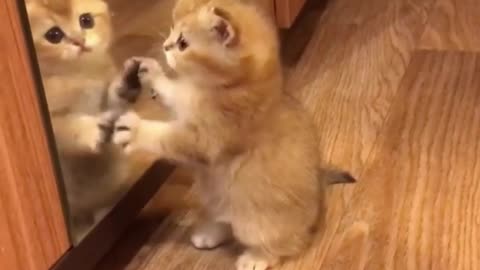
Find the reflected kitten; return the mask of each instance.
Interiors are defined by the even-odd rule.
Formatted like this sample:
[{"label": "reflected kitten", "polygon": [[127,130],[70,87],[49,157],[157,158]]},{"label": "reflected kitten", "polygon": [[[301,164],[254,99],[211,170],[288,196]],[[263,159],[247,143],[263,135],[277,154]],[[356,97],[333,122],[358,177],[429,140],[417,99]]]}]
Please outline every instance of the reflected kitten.
[{"label": "reflected kitten", "polygon": [[115,113],[111,111],[105,112],[108,106],[125,105],[123,101],[108,98],[117,96],[108,93],[115,91],[115,87],[108,88],[116,71],[111,57],[108,52],[112,36],[110,17],[107,4],[100,0],[27,0],[27,9],[34,42],[42,77],[58,151],[74,228],[78,232],[83,231],[94,222],[94,216],[105,208],[109,208],[126,189],[126,179],[128,168],[126,161],[114,147],[105,143],[109,136],[109,132]]},{"label": "reflected kitten", "polygon": [[160,159],[166,159],[189,167],[196,175],[195,189],[204,205],[204,220],[194,228],[191,240],[195,247],[207,249],[217,247],[232,236],[247,248],[245,253],[238,258],[236,265],[238,270],[264,270],[276,264],[282,259],[297,256],[306,250],[313,239],[312,232],[325,215],[325,191],[328,184],[354,182],[348,173],[323,169],[313,122],[298,102],[285,94],[276,27],[255,6],[246,4],[238,0],[211,0],[208,4],[189,9],[175,20],[175,24],[163,47],[169,66],[178,74],[174,79],[164,75],[159,65],[154,59],[134,58],[129,63],[140,62],[139,76],[143,86],[152,89],[152,97],[157,98],[170,107],[175,113],[176,119],[166,122],[145,120],[131,112],[122,116],[116,121],[113,141],[124,148],[125,152],[146,151],[153,153]]}]

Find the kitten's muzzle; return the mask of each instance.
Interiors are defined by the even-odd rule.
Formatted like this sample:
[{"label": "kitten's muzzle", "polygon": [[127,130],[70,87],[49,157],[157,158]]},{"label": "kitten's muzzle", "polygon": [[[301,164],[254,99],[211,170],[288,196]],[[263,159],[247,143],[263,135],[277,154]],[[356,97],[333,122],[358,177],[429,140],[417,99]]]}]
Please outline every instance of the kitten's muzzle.
[{"label": "kitten's muzzle", "polygon": [[79,47],[81,52],[90,52],[91,50],[91,48],[87,46],[86,47],[86,42],[85,38],[77,38],[67,37],[68,41],[73,45]]},{"label": "kitten's muzzle", "polygon": [[175,44],[171,43],[167,44],[164,44],[163,48],[166,52],[174,48],[175,46]]}]

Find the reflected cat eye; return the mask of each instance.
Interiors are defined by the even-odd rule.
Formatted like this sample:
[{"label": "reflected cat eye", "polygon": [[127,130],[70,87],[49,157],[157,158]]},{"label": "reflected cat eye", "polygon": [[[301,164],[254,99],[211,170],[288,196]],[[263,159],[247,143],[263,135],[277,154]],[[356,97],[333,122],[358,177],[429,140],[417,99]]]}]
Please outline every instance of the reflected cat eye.
[{"label": "reflected cat eye", "polygon": [[53,44],[57,44],[60,43],[65,36],[65,34],[61,28],[57,26],[54,26],[47,31],[44,36],[46,40]]},{"label": "reflected cat eye", "polygon": [[80,14],[79,20],[80,26],[84,29],[90,29],[94,27],[95,25],[95,21],[93,17],[90,13],[85,13],[81,15]]}]

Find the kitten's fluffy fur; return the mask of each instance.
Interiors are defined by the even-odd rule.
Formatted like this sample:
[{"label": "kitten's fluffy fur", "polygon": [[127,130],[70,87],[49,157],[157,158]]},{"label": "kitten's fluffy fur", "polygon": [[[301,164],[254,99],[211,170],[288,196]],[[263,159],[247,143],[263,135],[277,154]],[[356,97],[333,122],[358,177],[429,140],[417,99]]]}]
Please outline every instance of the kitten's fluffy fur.
[{"label": "kitten's fluffy fur", "polygon": [[141,150],[152,152],[162,159],[168,159],[191,168],[196,174],[195,188],[203,202],[205,213],[203,221],[194,229],[191,240],[197,248],[213,248],[224,242],[232,235],[248,249],[237,261],[237,270],[263,270],[276,264],[280,259],[298,255],[308,247],[312,239],[312,231],[324,214],[324,196],[327,180],[323,178],[314,127],[311,120],[299,104],[284,93],[278,41],[275,26],[253,6],[232,0],[213,0],[207,4],[187,8],[175,15],[175,25],[164,45],[168,65],[178,74],[174,79],[164,75],[155,60],[138,58],[129,61],[130,65],[140,61],[139,77],[144,87],[153,89],[153,95],[166,104],[174,111],[176,118],[169,122],[152,121],[141,119],[134,113],[124,114],[115,124],[114,142],[123,146],[126,152]]},{"label": "kitten's fluffy fur", "polygon": [[[102,127],[108,126],[113,117],[112,113],[104,113],[109,100],[107,90],[115,70],[113,62],[107,51],[111,41],[110,17],[106,3],[100,0],[27,0],[27,8],[35,47],[38,58],[50,114],[60,159],[74,230],[80,237],[91,223],[94,215],[98,214],[103,208],[111,206],[121,193],[125,191],[124,183],[128,168],[118,150],[104,144],[108,134]],[[60,28],[66,36],[57,43],[49,42],[45,35],[54,25]],[[92,14],[94,21],[93,27],[83,30],[79,22],[80,14]]]}]

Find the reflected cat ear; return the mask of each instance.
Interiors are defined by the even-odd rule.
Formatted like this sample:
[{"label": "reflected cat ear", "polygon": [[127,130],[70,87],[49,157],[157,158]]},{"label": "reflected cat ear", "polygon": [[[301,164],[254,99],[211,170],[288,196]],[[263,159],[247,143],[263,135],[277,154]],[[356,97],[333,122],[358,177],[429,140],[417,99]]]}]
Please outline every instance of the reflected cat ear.
[{"label": "reflected cat ear", "polygon": [[238,34],[230,19],[231,17],[229,13],[224,10],[220,8],[216,7],[207,7],[206,11],[210,20],[210,25],[211,29],[216,35],[221,43],[228,47],[235,45],[238,39]]}]

